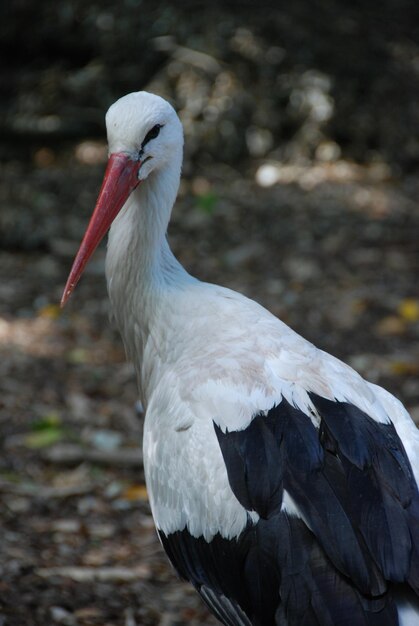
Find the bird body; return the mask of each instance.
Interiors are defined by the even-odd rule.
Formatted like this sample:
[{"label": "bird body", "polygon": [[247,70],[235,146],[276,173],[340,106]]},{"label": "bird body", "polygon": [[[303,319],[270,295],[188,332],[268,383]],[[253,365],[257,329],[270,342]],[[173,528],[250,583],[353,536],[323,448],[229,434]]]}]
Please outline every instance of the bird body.
[{"label": "bird body", "polygon": [[[152,512],[162,544],[180,575],[192,582],[215,615],[227,626],[273,625],[290,626],[413,626],[419,624],[419,511],[419,433],[401,403],[383,389],[364,380],[353,369],[309,343],[258,304],[228,289],[199,281],[188,274],[171,253],[165,233],[179,184],[182,159],[183,131],[174,110],[160,97],[141,92],[121,98],[107,113],[110,162],[96,208],[62,298],[66,301],[97,243],[110,225],[106,272],[112,310],[128,355],[136,367],[141,400],[145,408],[144,441],[144,467]],[[121,183],[124,193],[115,190]]]}]

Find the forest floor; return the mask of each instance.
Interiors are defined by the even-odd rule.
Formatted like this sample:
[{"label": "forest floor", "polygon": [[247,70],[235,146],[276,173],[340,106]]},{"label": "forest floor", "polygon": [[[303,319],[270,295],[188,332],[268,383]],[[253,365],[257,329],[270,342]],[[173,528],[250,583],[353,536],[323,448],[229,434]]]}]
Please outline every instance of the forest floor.
[{"label": "forest floor", "polygon": [[[55,204],[55,217],[48,220],[50,246],[45,250],[2,250],[0,256],[0,433],[3,444],[0,473],[2,539],[1,544],[0,623],[10,626],[55,624],[132,626],[137,625],[215,624],[191,588],[177,580],[158,543],[148,505],[141,462],[141,417],[136,409],[136,384],[132,366],[126,363],[122,344],[108,317],[108,306],[104,276],[104,247],[99,250],[64,312],[57,305],[77,244],[66,222],[81,234],[98,188],[101,167],[63,166],[62,159],[49,166],[34,168],[15,163],[8,177],[17,203],[35,190],[42,205]],[[392,179],[385,169],[342,162],[279,172],[285,180],[266,189],[257,183],[258,167],[244,176],[232,170],[211,168],[206,176],[184,180],[169,235],[173,248],[186,267],[205,280],[223,283],[255,298],[317,345],[345,359],[367,378],[388,387],[404,401],[415,418],[419,420],[419,303],[417,289],[419,214],[414,205],[419,191],[419,178]],[[60,215],[60,199],[65,197],[67,216]],[[42,224],[33,222],[31,234]],[[70,208],[83,204],[83,211]]]}]

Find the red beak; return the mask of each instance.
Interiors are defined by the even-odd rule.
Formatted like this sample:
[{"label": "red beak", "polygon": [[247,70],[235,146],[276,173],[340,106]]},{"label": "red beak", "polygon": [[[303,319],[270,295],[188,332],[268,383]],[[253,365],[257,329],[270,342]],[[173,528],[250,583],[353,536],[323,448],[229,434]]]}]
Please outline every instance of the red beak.
[{"label": "red beak", "polygon": [[132,159],[127,153],[119,152],[110,156],[95,208],[75,259],[65,287],[61,301],[61,308],[65,305],[67,301],[79,280],[88,261],[110,227],[113,221],[125,203],[129,196],[139,183],[138,173],[141,163]]}]

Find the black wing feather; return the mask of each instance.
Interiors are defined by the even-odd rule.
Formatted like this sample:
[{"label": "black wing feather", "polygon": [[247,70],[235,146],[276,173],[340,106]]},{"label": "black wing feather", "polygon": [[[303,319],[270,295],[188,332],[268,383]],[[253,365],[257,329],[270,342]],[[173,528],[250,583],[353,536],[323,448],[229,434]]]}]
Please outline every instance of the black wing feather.
[{"label": "black wing feather", "polygon": [[[216,616],[227,626],[398,626],[397,610],[392,592],[395,582],[399,590],[408,583],[415,592],[419,592],[419,494],[408,457],[393,425],[378,423],[358,408],[348,403],[333,401],[311,394],[311,399],[321,418],[320,428],[316,428],[309,416],[283,399],[267,413],[256,415],[247,428],[241,431],[224,432],[214,423],[215,430],[227,470],[230,485],[239,502],[249,511],[256,511],[261,518],[255,524],[250,518],[246,528],[238,538],[226,539],[217,534],[209,543],[203,537],[193,538],[186,529],[167,535],[160,533],[163,545],[181,576],[193,583]],[[289,515],[282,507],[284,489],[288,492],[301,513],[301,518]]]}]

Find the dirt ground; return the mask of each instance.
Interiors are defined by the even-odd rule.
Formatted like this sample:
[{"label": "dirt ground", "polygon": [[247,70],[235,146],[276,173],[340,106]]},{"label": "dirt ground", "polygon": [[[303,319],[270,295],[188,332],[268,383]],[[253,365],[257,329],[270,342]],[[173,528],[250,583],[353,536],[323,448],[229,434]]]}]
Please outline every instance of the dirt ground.
[{"label": "dirt ground", "polygon": [[156,626],[216,624],[190,586],[179,581],[164,557],[153,527],[141,463],[141,420],[132,365],[126,362],[118,333],[109,321],[104,269],[104,245],[96,254],[65,311],[57,307],[70,265],[96,198],[107,155],[102,120],[110,101],[132,89],[146,88],[171,98],[181,114],[186,136],[184,175],[169,232],[170,244],[187,269],[204,280],[224,284],[255,298],[311,341],[350,363],[363,375],[395,392],[419,423],[419,211],[417,201],[419,194],[419,36],[414,3],[388,3],[379,15],[369,9],[320,2],[314,13],[301,1],[283,11],[262,5],[227,3],[205,14],[198,2],[177,10],[169,3],[122,2],[116,10],[110,2],[86,8],[83,3],[39,3],[36,27],[32,7],[17,3],[3,29],[2,52],[10,50],[18,24],[25,24],[25,45],[9,64],[1,61],[2,90],[0,134],[0,435],[0,626]]}]

